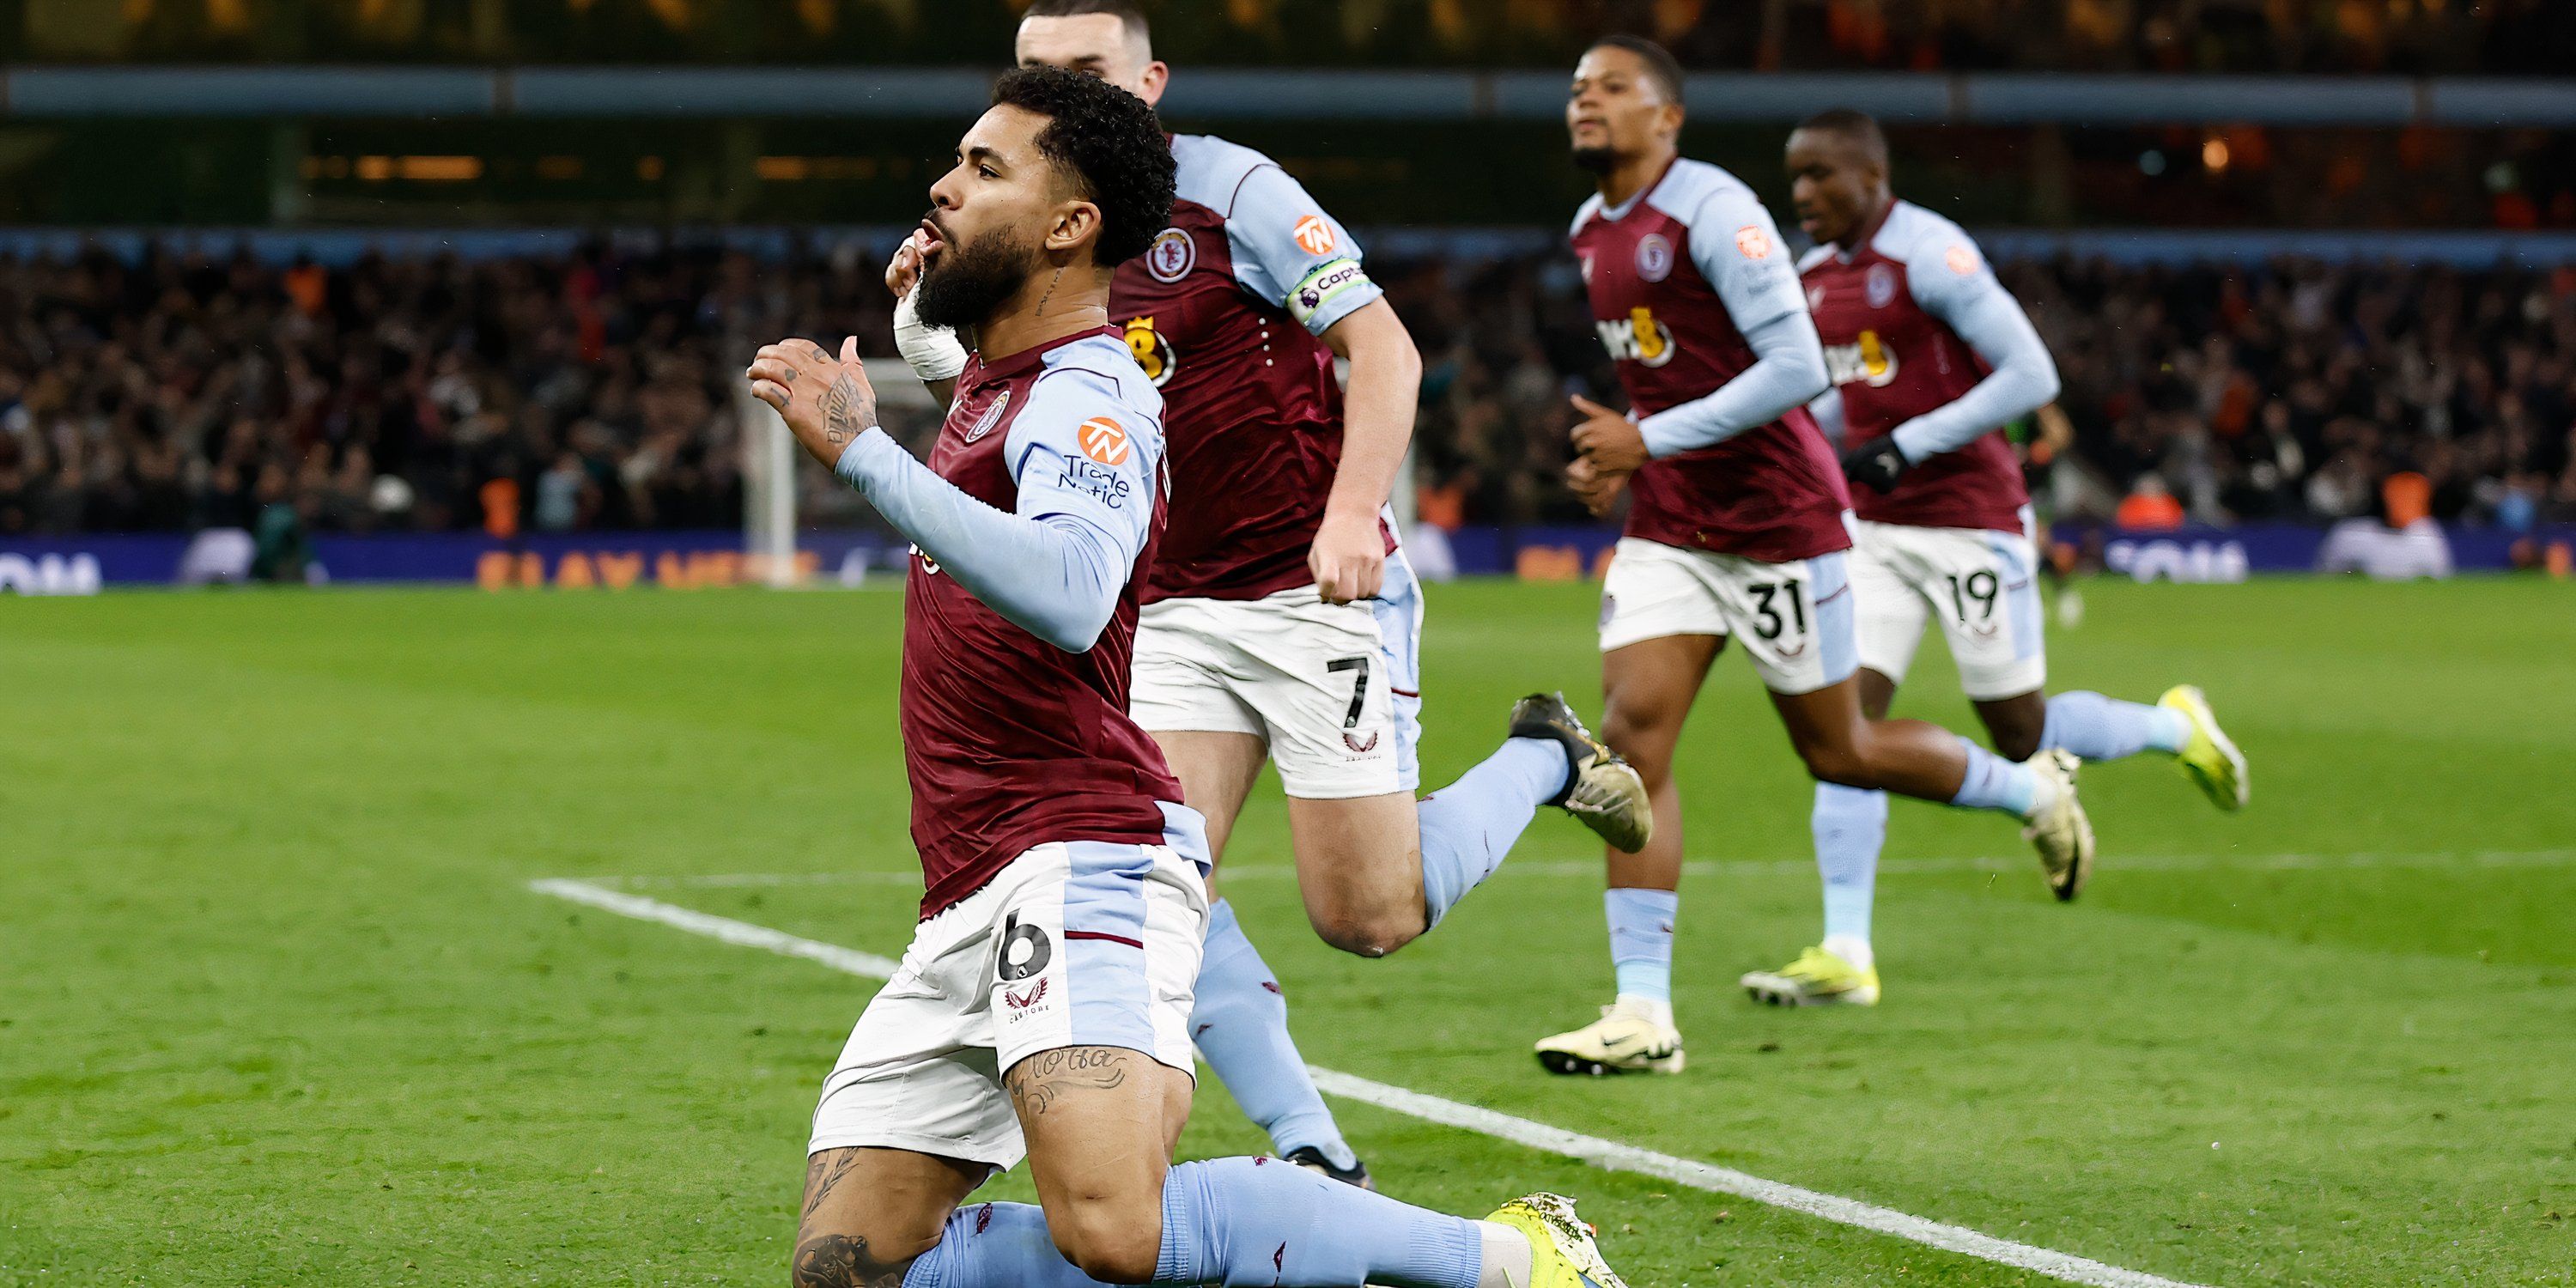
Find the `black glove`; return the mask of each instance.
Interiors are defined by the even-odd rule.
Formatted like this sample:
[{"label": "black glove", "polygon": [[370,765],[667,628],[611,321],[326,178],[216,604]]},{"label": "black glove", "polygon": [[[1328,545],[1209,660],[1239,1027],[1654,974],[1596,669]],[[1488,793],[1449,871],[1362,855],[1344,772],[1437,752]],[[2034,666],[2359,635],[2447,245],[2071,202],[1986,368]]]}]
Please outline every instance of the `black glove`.
[{"label": "black glove", "polygon": [[1863,484],[1882,494],[1892,491],[1909,464],[1891,437],[1881,437],[1846,449],[1840,460],[1842,470],[1851,481]]}]

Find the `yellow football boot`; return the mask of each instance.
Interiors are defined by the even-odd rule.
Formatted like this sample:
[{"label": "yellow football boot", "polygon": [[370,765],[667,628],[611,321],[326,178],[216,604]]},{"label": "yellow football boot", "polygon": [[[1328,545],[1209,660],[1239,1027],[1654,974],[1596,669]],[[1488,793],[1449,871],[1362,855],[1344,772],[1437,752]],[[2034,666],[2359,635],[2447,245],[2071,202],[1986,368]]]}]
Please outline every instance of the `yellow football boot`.
[{"label": "yellow football boot", "polygon": [[2054,784],[2054,794],[2049,805],[2032,818],[2022,835],[2040,855],[2048,883],[2059,902],[2075,900],[2094,868],[2096,837],[2077,796],[2076,779],[2080,759],[2064,750],[2043,750],[2024,763]]},{"label": "yellow football boot", "polygon": [[1561,693],[1534,693],[1520,700],[1512,710],[1509,727],[1510,737],[1554,740],[1564,747],[1572,769],[1565,789],[1548,804],[1563,808],[1614,848],[1631,854],[1643,849],[1652,833],[1653,819],[1647,791],[1638,773],[1622,758],[1589,732]]},{"label": "yellow football boot", "polygon": [[1593,1229],[1576,1215],[1573,1199],[1549,1193],[1538,1193],[1508,1202],[1484,1219],[1517,1230],[1527,1237],[1533,1250],[1533,1270],[1527,1288],[1626,1288],[1625,1283],[1607,1264],[1598,1247]]},{"label": "yellow football boot", "polygon": [[2177,685],[2163,693],[2157,705],[2181,713],[2191,725],[2191,738],[2175,760],[2180,771],[2201,789],[2219,809],[2232,812],[2243,808],[2250,798],[2250,782],[2244,755],[2220,727],[2201,689],[2194,685]]},{"label": "yellow football boot", "polygon": [[1755,1001],[1775,1006],[1852,1005],[1874,1006],[1880,999],[1880,980],[1874,967],[1858,968],[1842,956],[1819,946],[1805,949],[1797,959],[1775,971],[1750,972],[1740,977],[1740,984]]},{"label": "yellow football boot", "polygon": [[1548,1072],[1565,1075],[1602,1075],[1637,1072],[1679,1074],[1685,1065],[1681,1036],[1670,1021],[1669,1009],[1626,997],[1602,1008],[1602,1019],[1582,1028],[1540,1040],[1535,1046],[1536,1056]]}]

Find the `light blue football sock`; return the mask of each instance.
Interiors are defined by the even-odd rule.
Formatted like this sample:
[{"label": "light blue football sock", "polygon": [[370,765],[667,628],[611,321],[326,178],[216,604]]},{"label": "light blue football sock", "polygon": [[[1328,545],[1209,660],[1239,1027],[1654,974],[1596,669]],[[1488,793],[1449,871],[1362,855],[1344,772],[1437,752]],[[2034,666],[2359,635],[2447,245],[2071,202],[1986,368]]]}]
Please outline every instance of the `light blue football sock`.
[{"label": "light blue football sock", "polygon": [[2113,699],[2095,692],[2077,691],[2054,695],[2047,700],[2041,747],[2066,750],[2089,762],[2121,759],[2151,748],[2177,755],[2188,743],[2192,731],[2188,719],[2180,712],[2165,707]]},{"label": "light blue football sock", "polygon": [[2039,789],[2036,773],[2028,766],[2005,760],[1962,737],[1959,741],[1966,754],[1968,762],[1963,782],[1952,802],[1956,807],[1992,810],[2027,819],[2034,809]]},{"label": "light blue football sock", "polygon": [[[1406,1205],[1274,1160],[1233,1158],[1176,1165],[1167,1175],[1162,1200],[1164,1227],[1154,1284],[1276,1285],[1280,1288],[1348,1288],[1365,1283],[1398,1288],[1477,1288],[1484,1260],[1482,1235],[1476,1223]],[[1094,1284],[1055,1249],[1040,1208],[1020,1203],[991,1203],[962,1208],[949,1219],[940,1243],[915,1261],[903,1280],[904,1288],[1094,1288]]]},{"label": "light blue football sock", "polygon": [[1196,989],[1190,1029],[1196,1045],[1245,1114],[1268,1133],[1282,1156],[1307,1145],[1319,1149],[1335,1166],[1347,1169],[1357,1161],[1311,1079],[1289,1032],[1286,1002],[1273,973],[1244,934],[1229,902],[1219,899],[1212,907],[1202,968]]},{"label": "light blue football sock", "polygon": [[1828,941],[1846,937],[1866,945],[1870,941],[1875,876],[1886,831],[1888,804],[1886,793],[1820,782],[1816,786],[1811,825],[1817,864],[1823,881],[1824,933]]},{"label": "light blue football sock", "polygon": [[1539,807],[1563,791],[1573,770],[1563,746],[1552,739],[1510,738],[1494,754],[1449,785],[1419,801],[1418,814],[1425,900],[1429,924],[1435,927],[1448,910],[1498,868]]},{"label": "light blue football sock", "polygon": [[1605,891],[1604,903],[1618,994],[1670,1003],[1672,958],[1678,902],[1677,892],[1643,888],[1613,888]]},{"label": "light blue football sock", "polygon": [[1396,1288],[1477,1288],[1483,1264],[1483,1240],[1475,1222],[1414,1207],[1274,1160],[1232,1158],[1176,1165],[1164,1186],[1162,1243],[1155,1284],[1214,1284],[1293,1288],[1342,1288],[1369,1283]]},{"label": "light blue football sock", "polygon": [[962,1207],[950,1216],[939,1243],[913,1262],[903,1278],[903,1288],[1094,1288],[1097,1283],[1064,1258],[1053,1242],[1041,1208],[1028,1204],[995,1202]]}]

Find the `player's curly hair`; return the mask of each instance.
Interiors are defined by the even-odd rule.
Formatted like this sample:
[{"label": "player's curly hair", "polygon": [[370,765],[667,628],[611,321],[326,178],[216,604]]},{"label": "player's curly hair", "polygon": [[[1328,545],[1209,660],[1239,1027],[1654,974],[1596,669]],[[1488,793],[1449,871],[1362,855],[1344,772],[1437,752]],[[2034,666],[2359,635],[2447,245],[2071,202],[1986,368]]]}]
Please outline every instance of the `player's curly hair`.
[{"label": "player's curly hair", "polygon": [[1636,56],[1645,63],[1647,76],[1654,81],[1668,103],[1684,106],[1685,72],[1675,56],[1659,43],[1643,37],[1623,34],[1612,34],[1597,40],[1590,48],[1616,48]]},{"label": "player's curly hair", "polygon": [[1036,145],[1102,214],[1102,226],[1094,251],[1094,263],[1109,268],[1142,254],[1168,222],[1175,197],[1175,161],[1155,110],[1141,99],[1097,77],[1054,67],[1033,66],[1014,69],[997,80],[992,99],[994,106],[1010,106],[1052,118],[1036,137]]}]

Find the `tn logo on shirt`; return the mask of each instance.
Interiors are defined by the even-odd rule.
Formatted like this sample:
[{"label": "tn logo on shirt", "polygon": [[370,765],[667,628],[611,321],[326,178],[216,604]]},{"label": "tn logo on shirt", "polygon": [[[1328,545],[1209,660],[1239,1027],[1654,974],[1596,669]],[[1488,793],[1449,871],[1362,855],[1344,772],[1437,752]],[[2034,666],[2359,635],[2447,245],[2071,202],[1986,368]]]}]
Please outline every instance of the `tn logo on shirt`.
[{"label": "tn logo on shirt", "polygon": [[1641,306],[1631,309],[1627,318],[1596,321],[1596,327],[1605,349],[1614,361],[1633,361],[1649,368],[1659,368],[1670,362],[1679,347],[1671,331],[1654,316],[1650,308]]}]

